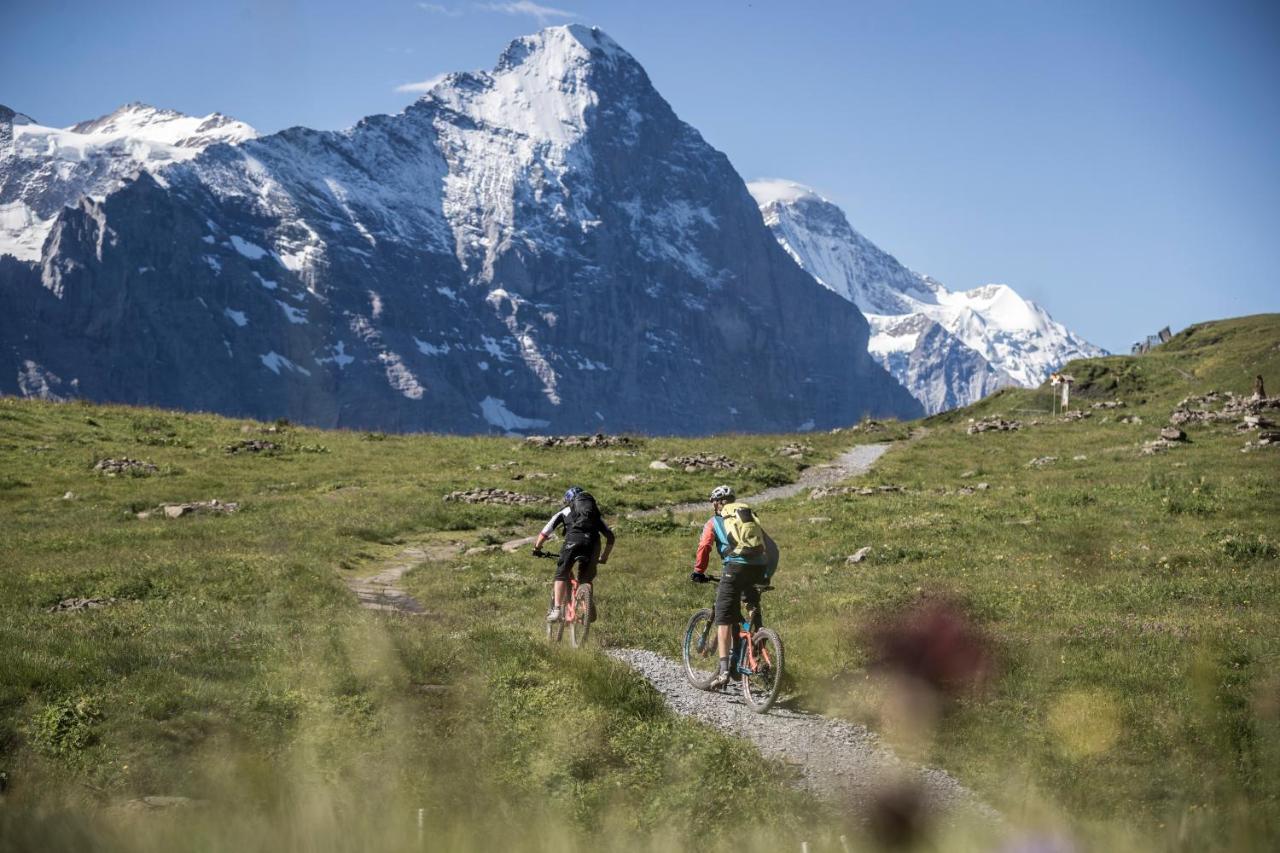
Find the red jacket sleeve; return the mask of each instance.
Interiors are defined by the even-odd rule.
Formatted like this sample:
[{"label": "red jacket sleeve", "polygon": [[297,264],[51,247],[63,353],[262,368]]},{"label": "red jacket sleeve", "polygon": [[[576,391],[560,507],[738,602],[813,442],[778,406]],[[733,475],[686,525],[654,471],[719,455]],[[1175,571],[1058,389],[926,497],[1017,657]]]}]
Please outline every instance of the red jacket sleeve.
[{"label": "red jacket sleeve", "polygon": [[695,558],[694,570],[701,574],[705,573],[708,565],[711,550],[715,541],[715,536],[713,520],[709,519],[703,529],[698,546]]}]

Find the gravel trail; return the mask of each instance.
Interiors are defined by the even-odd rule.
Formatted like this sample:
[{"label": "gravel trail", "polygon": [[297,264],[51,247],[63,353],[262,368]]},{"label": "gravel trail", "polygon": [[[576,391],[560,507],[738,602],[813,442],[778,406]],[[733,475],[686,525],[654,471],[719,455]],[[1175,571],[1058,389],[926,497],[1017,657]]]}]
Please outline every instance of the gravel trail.
[{"label": "gravel trail", "polygon": [[[891,443],[857,445],[842,453],[831,462],[808,467],[801,471],[796,482],[768,488],[757,494],[740,498],[746,503],[757,504],[790,497],[820,486],[827,486],[864,473],[891,447]],[[687,503],[658,507],[629,514],[629,517],[642,517],[666,513],[701,512],[706,510],[706,500]]]},{"label": "gravel trail", "polygon": [[607,649],[607,654],[633,667],[661,693],[670,709],[683,716],[693,717],[725,733],[751,741],[762,754],[794,766],[799,771],[801,788],[857,812],[865,811],[878,791],[907,780],[919,785],[930,810],[957,816],[963,814],[999,821],[999,815],[943,770],[912,765],[898,758],[866,727],[809,713],[776,707],[765,714],[753,713],[736,689],[728,692],[708,692],[695,688],[688,683],[682,664],[644,649]]}]

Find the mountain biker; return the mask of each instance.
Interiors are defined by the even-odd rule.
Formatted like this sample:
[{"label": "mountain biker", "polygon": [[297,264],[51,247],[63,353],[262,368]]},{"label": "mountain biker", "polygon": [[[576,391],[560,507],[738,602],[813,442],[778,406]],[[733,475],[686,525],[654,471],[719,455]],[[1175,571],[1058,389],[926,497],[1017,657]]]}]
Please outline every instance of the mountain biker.
[{"label": "mountain biker", "polygon": [[[578,580],[580,584],[590,583],[595,579],[597,565],[605,565],[615,542],[615,535],[605,522],[592,496],[579,486],[573,486],[565,492],[562,509],[552,516],[537,536],[533,548],[534,555],[542,554],[542,546],[558,526],[565,526],[564,539],[554,579],[554,600],[546,618],[548,622],[559,621],[562,615],[568,582],[571,578],[574,564],[578,566]],[[605,539],[605,548],[601,553],[601,534]]]},{"label": "mountain biker", "polygon": [[703,583],[710,581],[706,574],[711,547],[714,543],[723,561],[721,575],[715,597],[713,623],[716,627],[719,658],[719,668],[708,689],[723,687],[731,678],[730,665],[734,627],[742,621],[741,602],[744,595],[750,608],[759,608],[760,592],[756,585],[764,582],[765,563],[731,553],[733,546],[727,533],[722,511],[726,505],[734,502],[735,496],[732,486],[722,485],[714,488],[710,494],[713,514],[704,526],[696,553],[694,568],[690,576],[692,582]]}]

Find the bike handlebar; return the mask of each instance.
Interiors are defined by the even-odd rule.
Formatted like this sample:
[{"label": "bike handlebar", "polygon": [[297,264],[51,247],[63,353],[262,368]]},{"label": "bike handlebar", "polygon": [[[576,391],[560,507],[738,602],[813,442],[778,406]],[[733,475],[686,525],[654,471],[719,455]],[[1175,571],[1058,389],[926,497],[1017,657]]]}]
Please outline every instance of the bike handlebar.
[{"label": "bike handlebar", "polygon": [[[772,585],[767,584],[763,585],[751,585],[759,592],[763,593],[775,589]],[[708,582],[719,582],[720,577],[708,573],[705,576]]]}]

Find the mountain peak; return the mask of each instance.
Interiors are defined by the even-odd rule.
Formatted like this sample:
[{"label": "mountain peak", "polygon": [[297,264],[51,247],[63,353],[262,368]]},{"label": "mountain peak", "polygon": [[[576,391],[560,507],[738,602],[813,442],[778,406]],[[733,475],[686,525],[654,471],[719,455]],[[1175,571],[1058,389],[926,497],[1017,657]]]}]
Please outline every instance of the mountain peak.
[{"label": "mountain peak", "polygon": [[158,107],[134,100],[103,116],[78,123],[66,129],[70,133],[95,136],[105,139],[121,137],[137,138],[187,148],[199,148],[218,142],[237,143],[258,136],[257,131],[249,125],[216,112],[203,117],[191,116],[175,110]]},{"label": "mountain peak", "polygon": [[527,69],[531,65],[539,67],[539,75],[563,79],[574,76],[575,70],[598,63],[615,64],[619,62],[635,63],[634,58],[601,29],[577,24],[570,24],[546,28],[538,32],[513,40],[502,54],[495,69],[495,74],[523,68]]},{"label": "mountain peak", "polygon": [[775,203],[791,204],[803,200],[808,200],[831,203],[812,188],[794,181],[782,179],[758,179],[747,183],[747,188],[757,203],[762,208]]}]

